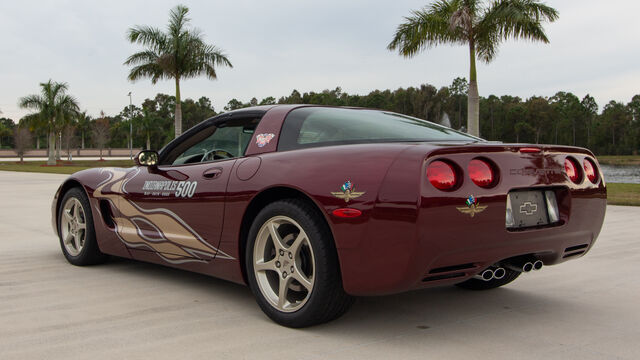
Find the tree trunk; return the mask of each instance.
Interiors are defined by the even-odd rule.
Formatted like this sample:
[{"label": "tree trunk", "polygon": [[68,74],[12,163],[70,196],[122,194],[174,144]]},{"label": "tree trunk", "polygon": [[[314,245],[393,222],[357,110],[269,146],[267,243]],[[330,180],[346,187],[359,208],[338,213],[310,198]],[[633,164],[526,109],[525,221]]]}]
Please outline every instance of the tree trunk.
[{"label": "tree trunk", "polygon": [[474,42],[470,42],[470,78],[468,92],[468,116],[467,133],[474,136],[480,136],[479,129],[479,95],[477,83],[476,65],[475,46]]},{"label": "tree trunk", "polygon": [[147,133],[146,144],[146,149],[149,150],[150,150],[150,137],[149,133]]},{"label": "tree trunk", "polygon": [[84,149],[85,147],[84,131],[81,131],[81,148]]},{"label": "tree trunk", "polygon": [[56,165],[55,156],[55,149],[54,151],[56,141],[55,140],[55,132],[52,130],[49,131],[48,152],[48,158],[47,165]]},{"label": "tree trunk", "polygon": [[182,122],[181,101],[179,79],[179,77],[176,77],[175,81],[176,87],[176,95],[175,118],[175,138],[176,138],[181,135],[182,131]]},{"label": "tree trunk", "polygon": [[39,151],[40,147],[40,138],[38,133],[36,133],[36,149],[38,149]]},{"label": "tree trunk", "polygon": [[55,148],[56,152],[55,159],[57,160],[61,160],[61,146],[62,148],[61,138],[60,136],[56,136],[54,143]]}]

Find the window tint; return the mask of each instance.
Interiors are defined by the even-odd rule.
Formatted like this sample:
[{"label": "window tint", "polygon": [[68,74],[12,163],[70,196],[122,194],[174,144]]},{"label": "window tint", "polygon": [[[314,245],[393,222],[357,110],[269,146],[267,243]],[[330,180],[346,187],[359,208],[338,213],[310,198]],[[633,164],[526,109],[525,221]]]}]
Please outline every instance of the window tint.
[{"label": "window tint", "polygon": [[240,157],[244,155],[259,119],[243,119],[241,120],[233,120],[213,126],[208,127],[191,136],[174,149],[167,157],[166,164],[177,165],[195,163],[207,162],[230,158]]},{"label": "window tint", "polygon": [[481,139],[420,119],[394,113],[372,110],[312,107],[292,110],[285,120],[278,150],[286,150],[316,146],[324,146],[338,144],[413,141],[481,141]]}]

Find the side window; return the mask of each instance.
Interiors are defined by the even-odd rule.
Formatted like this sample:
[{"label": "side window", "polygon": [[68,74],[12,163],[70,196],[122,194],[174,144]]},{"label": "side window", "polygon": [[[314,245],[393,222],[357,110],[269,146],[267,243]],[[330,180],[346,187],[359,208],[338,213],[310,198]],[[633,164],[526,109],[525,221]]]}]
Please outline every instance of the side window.
[{"label": "side window", "polygon": [[236,120],[231,120],[206,128],[192,136],[174,149],[167,159],[166,164],[177,165],[208,162],[244,156],[245,152],[259,119],[240,119]]}]

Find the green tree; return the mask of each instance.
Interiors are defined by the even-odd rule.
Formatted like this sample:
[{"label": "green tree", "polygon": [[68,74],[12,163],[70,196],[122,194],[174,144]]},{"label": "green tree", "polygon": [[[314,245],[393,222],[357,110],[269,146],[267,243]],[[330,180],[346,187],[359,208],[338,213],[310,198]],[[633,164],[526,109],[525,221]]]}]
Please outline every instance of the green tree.
[{"label": "green tree", "polygon": [[389,50],[398,50],[400,54],[406,57],[412,57],[424,50],[438,45],[449,44],[464,45],[468,46],[470,59],[470,68],[468,98],[468,133],[479,137],[479,98],[476,69],[476,58],[488,63],[495,58],[499,44],[503,41],[510,38],[549,42],[543,27],[543,21],[553,22],[559,17],[556,10],[536,0],[495,0],[487,4],[481,0],[440,0],[420,10],[413,11],[411,16],[405,17],[406,21],[398,26],[393,39],[388,46]]},{"label": "green tree", "polygon": [[38,113],[43,123],[45,123],[48,133],[49,140],[48,145],[48,159],[47,164],[51,165],[55,165],[54,149],[56,142],[55,135],[70,112],[78,111],[79,107],[76,99],[67,93],[68,87],[67,83],[60,83],[49,80],[48,82],[40,84],[41,89],[41,93],[22,97],[19,101],[19,107],[34,110]]},{"label": "green tree", "polygon": [[590,148],[592,146],[591,135],[591,130],[593,126],[593,122],[598,113],[598,105],[595,100],[591,95],[588,94],[582,99],[581,103],[584,114],[586,120],[586,124],[587,136],[586,146]]},{"label": "green tree", "polygon": [[86,109],[85,111],[77,113],[75,126],[80,133],[81,137],[81,148],[84,149],[85,147],[85,136],[88,131],[90,131],[91,117],[88,115]]},{"label": "green tree", "polygon": [[465,78],[458,77],[453,80],[452,84],[449,88],[452,96],[455,100],[457,106],[456,121],[456,127],[457,129],[461,128],[462,124],[462,102],[464,101],[469,88],[468,83]]},{"label": "green tree", "polygon": [[142,45],[146,49],[130,56],[124,64],[132,67],[128,77],[132,82],[142,78],[150,78],[153,84],[162,79],[174,79],[176,95],[175,116],[175,138],[182,133],[182,120],[180,86],[180,80],[204,75],[213,80],[217,78],[215,66],[233,66],[226,55],[217,47],[205,43],[201,31],[194,28],[187,28],[190,20],[187,16],[188,8],[180,4],[170,11],[170,19],[166,33],[155,27],[143,26],[136,26],[129,29],[127,35],[130,42]]},{"label": "green tree", "polygon": [[[6,118],[0,118],[0,149],[2,148],[3,140],[6,137],[10,137],[12,136],[14,132],[13,130],[15,126],[14,122],[10,119]],[[9,145],[10,147],[10,144],[6,144]]]}]

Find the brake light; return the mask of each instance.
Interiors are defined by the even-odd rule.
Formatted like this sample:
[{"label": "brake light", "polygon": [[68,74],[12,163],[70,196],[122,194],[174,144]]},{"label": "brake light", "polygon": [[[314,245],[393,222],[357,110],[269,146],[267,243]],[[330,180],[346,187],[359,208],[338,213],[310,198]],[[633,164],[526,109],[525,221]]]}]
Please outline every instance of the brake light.
[{"label": "brake light", "polygon": [[478,159],[474,159],[469,162],[468,168],[469,176],[474,183],[478,186],[483,187],[488,187],[492,185],[494,181],[494,173],[492,167],[487,162]]},{"label": "brake light", "polygon": [[519,151],[522,153],[537,153],[541,152],[541,150],[540,148],[532,147],[523,147],[522,149],[521,147]]},{"label": "brake light", "polygon": [[567,175],[571,181],[577,184],[579,182],[580,178],[579,169],[577,165],[576,161],[570,158],[566,158],[565,161],[565,171]]},{"label": "brake light", "polygon": [[427,167],[427,177],[431,184],[438,189],[443,190],[449,190],[455,187],[457,180],[454,168],[449,164],[443,161],[434,161]]},{"label": "brake light", "polygon": [[597,180],[597,174],[595,170],[595,167],[593,163],[590,159],[584,159],[583,163],[583,167],[585,172],[586,177],[590,180],[589,181],[595,184]]}]

